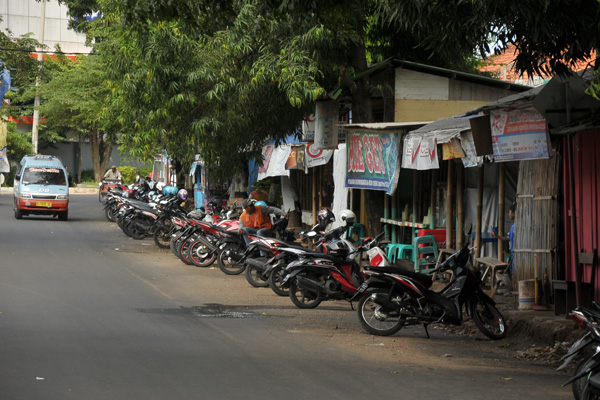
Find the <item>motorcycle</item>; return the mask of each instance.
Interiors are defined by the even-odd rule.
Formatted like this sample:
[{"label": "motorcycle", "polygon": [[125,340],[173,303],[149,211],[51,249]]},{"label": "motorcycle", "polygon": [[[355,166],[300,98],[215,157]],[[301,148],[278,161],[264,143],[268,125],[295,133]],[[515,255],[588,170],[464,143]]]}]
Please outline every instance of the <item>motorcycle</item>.
[{"label": "motorcycle", "polygon": [[293,304],[300,308],[315,308],[324,300],[346,300],[350,301],[365,278],[359,265],[356,260],[362,253],[379,246],[384,234],[383,232],[376,237],[365,239],[362,245],[353,250],[343,238],[321,243],[320,248],[322,252],[307,252],[300,254],[297,260],[290,263],[286,268],[285,275],[282,280],[282,286],[289,288],[289,296]]},{"label": "motorcycle", "polygon": [[583,307],[577,307],[569,313],[569,317],[580,327],[585,331],[582,337],[573,343],[569,350],[561,359],[562,363],[557,369],[557,371],[563,369],[578,355],[589,345],[596,345],[594,354],[590,357],[580,362],[576,367],[572,377],[561,386],[571,385],[573,394],[575,399],[600,399],[600,376],[597,375],[600,368],[600,305],[593,300],[591,309]]},{"label": "motorcycle", "polygon": [[353,299],[358,299],[358,318],[361,325],[368,333],[381,336],[388,336],[397,332],[406,325],[422,324],[429,339],[428,324],[435,323],[461,325],[463,318],[463,306],[481,332],[489,338],[495,340],[504,338],[508,332],[505,319],[495,306],[495,302],[482,290],[480,276],[468,266],[470,251],[467,244],[462,248],[450,256],[438,267],[433,269],[431,273],[453,271],[453,278],[441,291],[430,290],[433,282],[431,276],[393,267],[366,268],[364,273],[369,278],[361,284]]}]

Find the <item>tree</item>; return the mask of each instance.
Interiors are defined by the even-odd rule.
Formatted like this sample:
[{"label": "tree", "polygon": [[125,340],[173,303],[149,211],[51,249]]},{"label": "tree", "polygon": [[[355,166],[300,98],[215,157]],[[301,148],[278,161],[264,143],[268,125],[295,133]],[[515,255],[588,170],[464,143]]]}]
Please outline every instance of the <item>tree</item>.
[{"label": "tree", "polygon": [[444,1],[410,0],[399,1],[389,0],[379,0],[379,9],[380,21],[388,26],[410,31],[423,39],[419,47],[427,50],[432,54],[450,51],[477,51],[483,59],[493,50],[500,52],[510,44],[514,44],[516,48],[515,69],[520,72],[526,72],[529,76],[563,74],[578,61],[588,60],[598,48],[600,43],[600,3],[596,0],[567,0],[559,2],[548,0],[511,0],[500,2],[492,0],[454,0]]},{"label": "tree", "polygon": [[93,55],[79,57],[74,61],[64,56],[59,56],[55,59],[46,62],[54,65],[51,79],[40,86],[40,93],[43,99],[41,107],[41,114],[48,120],[45,129],[52,131],[75,131],[89,139],[95,179],[101,180],[107,168],[118,131],[118,124],[115,120],[116,116],[111,100],[111,90],[106,84],[106,70],[100,59]]}]

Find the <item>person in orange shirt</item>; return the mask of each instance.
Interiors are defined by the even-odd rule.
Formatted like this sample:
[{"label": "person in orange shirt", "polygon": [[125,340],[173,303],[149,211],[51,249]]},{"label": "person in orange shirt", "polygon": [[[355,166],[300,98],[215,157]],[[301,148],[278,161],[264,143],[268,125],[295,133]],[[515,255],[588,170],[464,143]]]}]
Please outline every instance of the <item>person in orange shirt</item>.
[{"label": "person in orange shirt", "polygon": [[249,241],[246,235],[251,234],[255,234],[260,236],[275,237],[275,235],[272,229],[272,224],[269,215],[273,214],[278,216],[288,218],[288,215],[278,208],[264,205],[255,205],[255,202],[251,199],[247,198],[241,203],[244,210],[239,219],[239,233],[244,235],[244,239],[248,245]]}]

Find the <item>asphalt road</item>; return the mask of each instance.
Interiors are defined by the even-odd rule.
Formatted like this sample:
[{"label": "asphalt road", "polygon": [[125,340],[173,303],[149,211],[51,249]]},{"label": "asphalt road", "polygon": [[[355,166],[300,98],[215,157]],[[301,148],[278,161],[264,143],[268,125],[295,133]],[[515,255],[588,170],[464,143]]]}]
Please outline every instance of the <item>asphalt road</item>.
[{"label": "asphalt road", "polygon": [[571,399],[570,389],[559,387],[568,376],[547,367],[516,360],[484,337],[464,337],[432,329],[432,339],[426,339],[421,328],[406,329],[391,337],[375,337],[362,332],[354,313],[346,303],[323,304],[314,310],[297,310],[287,298],[278,297],[268,289],[252,289],[242,276],[229,277],[213,267],[201,269],[184,265],[166,251],[159,251],[151,240],[137,241],[127,238],[116,225],[106,221],[96,195],[72,195],[68,223],[45,217],[24,217],[21,221],[14,220],[11,195],[0,193],[0,399],[12,400],[175,399],[360,399],[376,398],[423,399]]}]

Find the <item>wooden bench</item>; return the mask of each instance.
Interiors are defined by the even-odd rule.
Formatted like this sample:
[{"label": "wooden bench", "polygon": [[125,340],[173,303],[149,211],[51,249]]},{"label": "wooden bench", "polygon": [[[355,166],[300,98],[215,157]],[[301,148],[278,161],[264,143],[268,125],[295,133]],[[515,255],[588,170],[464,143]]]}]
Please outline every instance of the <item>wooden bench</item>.
[{"label": "wooden bench", "polygon": [[475,266],[478,267],[482,266],[485,268],[484,272],[481,277],[481,281],[485,282],[486,276],[490,273],[490,282],[491,288],[490,297],[494,297],[497,287],[500,282],[496,282],[496,272],[505,272],[508,267],[509,267],[509,263],[501,261],[495,258],[489,257],[484,257],[480,258],[475,258]]}]

